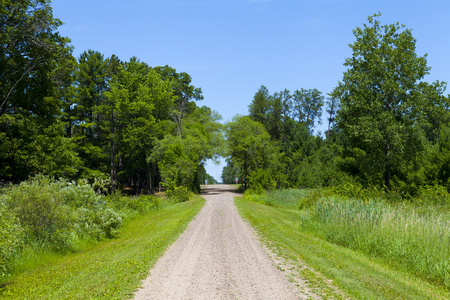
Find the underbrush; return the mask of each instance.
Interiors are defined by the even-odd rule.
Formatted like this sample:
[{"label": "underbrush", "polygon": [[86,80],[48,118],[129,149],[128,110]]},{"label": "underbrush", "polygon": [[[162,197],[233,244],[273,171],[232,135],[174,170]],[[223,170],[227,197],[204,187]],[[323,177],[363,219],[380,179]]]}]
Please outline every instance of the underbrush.
[{"label": "underbrush", "polygon": [[116,194],[109,195],[105,197],[105,201],[109,207],[113,209],[124,219],[132,219],[139,215],[142,215],[152,211],[160,210],[164,204],[160,198],[153,196],[149,195],[129,196],[124,196],[119,193],[114,193]]},{"label": "underbrush", "polygon": [[101,185],[106,183],[95,182],[92,186],[85,181],[74,182],[62,179],[58,180],[48,177],[39,175],[18,185],[8,186],[0,190],[0,283],[6,281],[11,274],[52,256],[78,251],[87,245],[91,245],[102,240],[116,238],[124,220],[128,220],[161,208],[168,203],[179,202],[174,200],[164,201],[157,197],[146,195],[131,197],[115,194],[106,196],[100,193],[103,189]]},{"label": "underbrush", "polygon": [[122,223],[122,219],[119,214],[109,207],[105,202],[103,196],[95,192],[87,182],[81,182],[77,183],[64,180],[56,180],[43,176],[37,176],[30,180],[23,182],[19,185],[6,187],[1,191],[0,198],[2,208],[1,217],[3,224],[10,224],[6,227],[7,235],[2,232],[0,250],[2,258],[0,262],[0,269],[3,270],[2,277],[6,276],[11,270],[14,264],[20,264],[25,258],[20,253],[24,253],[23,249],[30,248],[61,252],[72,251],[77,241],[85,239],[100,240],[106,238],[112,238],[116,236]]}]

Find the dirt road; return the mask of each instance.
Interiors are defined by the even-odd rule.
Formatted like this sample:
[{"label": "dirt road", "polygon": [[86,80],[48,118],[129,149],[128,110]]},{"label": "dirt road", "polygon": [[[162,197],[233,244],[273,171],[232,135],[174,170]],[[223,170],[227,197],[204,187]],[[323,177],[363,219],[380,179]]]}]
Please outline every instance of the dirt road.
[{"label": "dirt road", "polygon": [[260,244],[251,228],[241,218],[233,202],[235,194],[230,186],[206,186],[203,195],[207,201],[198,216],[191,223],[187,229],[159,260],[150,272],[150,276],[143,282],[143,286],[135,295],[135,299],[286,299],[302,298],[295,285],[286,278],[284,273],[278,270],[264,248]]}]

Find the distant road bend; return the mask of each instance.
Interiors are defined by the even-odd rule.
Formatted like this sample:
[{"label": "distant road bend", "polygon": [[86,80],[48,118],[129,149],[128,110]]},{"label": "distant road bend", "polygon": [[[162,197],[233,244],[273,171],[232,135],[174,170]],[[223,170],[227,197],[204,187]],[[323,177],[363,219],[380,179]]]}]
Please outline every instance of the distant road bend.
[{"label": "distant road bend", "polygon": [[297,286],[289,281],[285,274],[276,268],[267,251],[261,245],[249,225],[242,220],[232,200],[236,195],[232,186],[222,185],[205,186],[202,193],[206,203],[198,215],[190,224],[186,230],[158,261],[150,272],[149,277],[143,281],[143,287],[135,293],[135,299],[278,299],[294,299],[303,298]]}]

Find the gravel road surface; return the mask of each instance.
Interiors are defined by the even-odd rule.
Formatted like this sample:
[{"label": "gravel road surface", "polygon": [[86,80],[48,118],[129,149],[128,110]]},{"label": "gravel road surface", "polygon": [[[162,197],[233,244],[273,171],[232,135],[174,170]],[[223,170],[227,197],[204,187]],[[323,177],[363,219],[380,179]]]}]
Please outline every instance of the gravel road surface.
[{"label": "gravel road surface", "polygon": [[135,293],[135,299],[286,299],[294,299],[303,298],[295,284],[291,283],[285,276],[283,272],[277,269],[268,254],[268,250],[261,246],[254,232],[248,224],[244,222],[238,213],[233,201],[234,196],[233,187],[224,185],[204,186],[203,197],[207,200],[201,211],[175,243],[171,245],[150,271],[149,277],[144,280],[142,288]]}]

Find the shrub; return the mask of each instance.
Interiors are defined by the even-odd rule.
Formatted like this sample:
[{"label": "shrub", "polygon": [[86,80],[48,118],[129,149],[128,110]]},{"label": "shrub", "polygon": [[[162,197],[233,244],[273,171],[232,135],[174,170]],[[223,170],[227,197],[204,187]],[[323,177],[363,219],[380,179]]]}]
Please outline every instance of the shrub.
[{"label": "shrub", "polygon": [[438,205],[445,206],[450,205],[450,195],[445,187],[438,185],[432,186],[421,186],[418,190],[417,195],[413,201],[417,204],[422,205]]},{"label": "shrub", "polygon": [[70,249],[73,242],[82,237],[91,237],[99,239],[105,237],[114,237],[122,221],[121,217],[107,206],[102,195],[97,194],[86,182],[75,183],[64,180],[55,180],[49,177],[37,176],[30,180],[23,182],[19,185],[9,187],[4,190],[7,207],[16,214],[26,233],[27,240],[39,243],[43,246],[59,250]]},{"label": "shrub", "polygon": [[270,170],[260,168],[255,170],[254,170],[250,173],[249,178],[249,185],[252,192],[253,193],[258,194],[262,194],[267,190],[274,190],[276,187],[276,181],[274,180],[274,176]]},{"label": "shrub", "polygon": [[104,209],[101,214],[94,210],[89,209],[84,207],[77,210],[76,225],[77,233],[79,237],[86,238],[93,238],[97,240],[100,240],[104,238],[113,238],[117,236],[119,227],[120,227],[122,222],[122,218],[116,212],[111,209]]},{"label": "shrub", "polygon": [[133,214],[143,214],[160,209],[162,205],[160,198],[154,196],[148,195],[142,195],[131,197],[127,196],[123,196],[119,193],[115,193],[106,197],[106,201],[108,202],[108,205],[118,212],[122,213],[125,216],[130,216]]},{"label": "shrub", "polygon": [[11,268],[11,258],[22,247],[23,230],[17,218],[14,213],[7,209],[5,202],[6,196],[0,196],[0,277],[6,276]]},{"label": "shrub", "polygon": [[194,194],[185,187],[183,186],[176,186],[167,191],[167,196],[172,200],[176,202],[176,203],[189,201],[192,198]]}]

